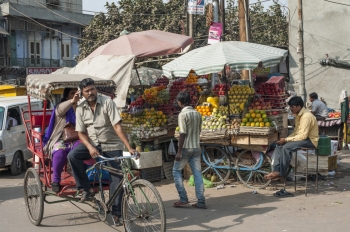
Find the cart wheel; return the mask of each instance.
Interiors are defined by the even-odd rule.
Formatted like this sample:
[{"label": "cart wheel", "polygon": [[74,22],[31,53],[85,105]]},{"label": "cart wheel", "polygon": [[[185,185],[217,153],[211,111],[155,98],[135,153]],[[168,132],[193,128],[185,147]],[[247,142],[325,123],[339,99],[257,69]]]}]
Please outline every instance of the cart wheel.
[{"label": "cart wheel", "polygon": [[106,221],[106,220],[108,213],[107,207],[103,201],[96,199],[95,200],[96,205],[96,209],[98,213],[98,215],[99,217],[102,222]]},{"label": "cart wheel", "polygon": [[271,181],[264,178],[265,175],[271,172],[271,159],[267,156],[262,153],[261,152],[257,161],[249,150],[243,150],[238,156],[236,163],[236,172],[239,179],[246,187],[256,189],[261,189],[266,187]]},{"label": "cart wheel", "polygon": [[205,147],[205,149],[202,149],[202,175],[213,183],[218,185],[220,184],[224,184],[228,179],[231,173],[231,160],[227,153],[222,149],[218,147]]},{"label": "cart wheel", "polygon": [[24,195],[25,203],[27,214],[31,223],[37,226],[41,223],[43,217],[44,209],[44,194],[42,188],[42,184],[40,180],[39,176],[36,170],[32,168],[29,168],[26,172],[24,178]]}]

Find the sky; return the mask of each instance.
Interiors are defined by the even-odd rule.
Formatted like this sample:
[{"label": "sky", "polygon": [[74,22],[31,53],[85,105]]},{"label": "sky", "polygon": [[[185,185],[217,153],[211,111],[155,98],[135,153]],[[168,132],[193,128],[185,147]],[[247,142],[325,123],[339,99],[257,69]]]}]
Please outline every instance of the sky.
[{"label": "sky", "polygon": [[[83,10],[90,11],[94,11],[92,12],[83,12],[93,14],[93,12],[106,12],[104,6],[106,2],[112,3],[110,2],[118,2],[114,0],[83,0]],[[267,7],[274,3],[273,2],[272,0],[261,0],[263,3],[264,6]],[[277,0],[279,1],[281,5],[286,5],[287,7],[288,0]],[[256,0],[250,0],[250,5],[258,1]],[[262,1],[266,1],[267,2],[264,2]]]}]

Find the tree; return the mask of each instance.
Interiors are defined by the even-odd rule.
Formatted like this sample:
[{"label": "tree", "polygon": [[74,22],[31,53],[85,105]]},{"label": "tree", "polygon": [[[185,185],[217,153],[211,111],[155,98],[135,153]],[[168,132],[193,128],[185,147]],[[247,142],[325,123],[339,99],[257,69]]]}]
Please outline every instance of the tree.
[{"label": "tree", "polygon": [[[118,38],[123,30],[134,32],[154,29],[167,31],[179,34],[185,34],[187,26],[186,21],[185,0],[169,0],[166,4],[161,0],[119,0],[118,5],[106,3],[107,14],[100,13],[96,15],[88,26],[83,30],[82,39],[80,43],[80,54],[77,60],[82,60],[98,47],[114,39]],[[286,45],[288,40],[288,25],[285,14],[281,11],[281,6],[274,0],[274,4],[266,12],[260,2],[251,6],[250,11],[252,38],[251,42],[274,46]],[[234,0],[226,0],[225,31],[224,33],[226,41],[235,40],[239,40],[239,33],[237,7]],[[207,38],[209,29],[206,25],[206,15],[194,15],[194,48],[206,45]],[[166,62],[154,62],[144,64],[151,67],[158,68]],[[145,61],[146,59],[137,61]]]}]

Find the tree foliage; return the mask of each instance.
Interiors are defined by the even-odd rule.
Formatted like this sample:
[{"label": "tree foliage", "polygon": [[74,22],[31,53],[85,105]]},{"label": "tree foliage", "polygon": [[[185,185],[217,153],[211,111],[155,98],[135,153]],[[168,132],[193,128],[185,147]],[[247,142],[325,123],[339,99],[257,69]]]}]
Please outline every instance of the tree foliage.
[{"label": "tree foliage", "polygon": [[[102,13],[96,15],[88,26],[83,30],[82,39],[80,43],[80,54],[77,60],[82,60],[98,47],[114,39],[118,38],[123,30],[134,32],[154,29],[167,31],[179,34],[185,34],[187,26],[186,23],[186,17],[185,0],[169,0],[166,4],[161,0],[120,0],[117,5],[113,3],[105,5],[107,12],[106,14]],[[259,2],[250,6],[251,32],[251,42],[273,46],[278,46],[287,45],[288,37],[288,25],[286,17],[279,4],[274,0],[274,5],[265,10],[261,3]],[[225,40],[239,40],[238,10],[234,0],[226,0],[225,23],[225,29],[224,34]],[[194,15],[194,48],[206,45],[207,38],[209,29],[206,25],[206,15]],[[148,66],[159,67],[162,63],[153,63],[148,63]]]}]

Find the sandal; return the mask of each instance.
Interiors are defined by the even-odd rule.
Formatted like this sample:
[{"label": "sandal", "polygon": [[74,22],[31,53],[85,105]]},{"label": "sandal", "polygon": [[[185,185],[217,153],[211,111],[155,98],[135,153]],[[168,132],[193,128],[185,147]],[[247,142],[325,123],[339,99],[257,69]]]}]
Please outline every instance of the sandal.
[{"label": "sandal", "polygon": [[112,219],[115,226],[122,226],[123,225],[122,218],[117,216],[112,215]]},{"label": "sandal", "polygon": [[198,203],[192,205],[193,208],[203,209],[207,209],[208,208],[204,205],[205,206],[199,206],[196,204]]},{"label": "sandal", "polygon": [[291,193],[286,191],[287,190],[281,189],[282,190],[275,192],[277,193],[272,194],[276,197],[282,198],[287,197],[291,197],[295,196]]},{"label": "sandal", "polygon": [[179,207],[190,203],[188,202],[183,202],[180,200],[176,202],[172,205],[175,207]]}]

